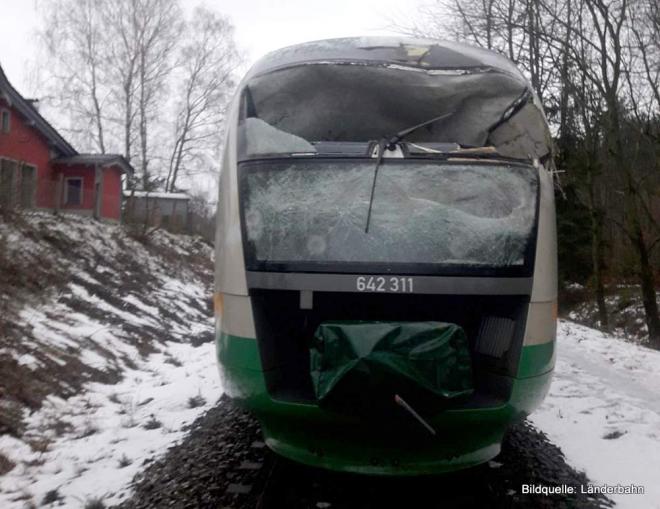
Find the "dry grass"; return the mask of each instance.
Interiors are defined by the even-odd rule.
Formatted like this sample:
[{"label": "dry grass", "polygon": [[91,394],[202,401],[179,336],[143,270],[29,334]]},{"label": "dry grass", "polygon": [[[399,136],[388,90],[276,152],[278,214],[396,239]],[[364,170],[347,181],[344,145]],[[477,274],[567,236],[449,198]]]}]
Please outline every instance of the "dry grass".
[{"label": "dry grass", "polygon": [[102,497],[94,497],[96,498],[91,498],[85,501],[84,508],[85,509],[105,509],[106,507]]},{"label": "dry grass", "polygon": [[124,454],[123,454],[118,463],[118,467],[120,468],[124,468],[132,464],[133,461]]},{"label": "dry grass", "polygon": [[152,414],[147,422],[142,426],[144,429],[151,430],[157,429],[162,427],[162,422],[155,417],[156,416]]},{"label": "dry grass", "polygon": [[57,489],[53,490],[51,490],[46,493],[41,503],[43,505],[47,505],[56,503],[61,501],[62,497],[59,493]]},{"label": "dry grass", "polygon": [[15,467],[15,463],[8,458],[2,454],[0,452],[0,475],[4,475],[10,471]]},{"label": "dry grass", "polygon": [[200,395],[202,394],[197,394],[197,395],[189,398],[188,401],[188,407],[192,409],[193,408],[195,408],[203,406],[206,404],[206,400]]}]

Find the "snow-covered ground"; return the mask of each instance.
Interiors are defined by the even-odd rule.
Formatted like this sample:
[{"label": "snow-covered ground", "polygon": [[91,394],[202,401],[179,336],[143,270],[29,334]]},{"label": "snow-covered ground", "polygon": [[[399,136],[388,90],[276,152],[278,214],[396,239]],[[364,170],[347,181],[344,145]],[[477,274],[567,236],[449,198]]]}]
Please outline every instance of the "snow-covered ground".
[{"label": "snow-covered ground", "polygon": [[[0,464],[7,472],[0,477],[0,508],[20,508],[28,506],[81,507],[100,498],[107,507],[127,497],[133,475],[185,435],[184,427],[216,402],[221,393],[213,346],[213,325],[209,304],[211,292],[211,249],[193,238],[156,232],[148,243],[139,242],[118,225],[105,225],[86,219],[37,214],[26,218],[23,225],[0,224],[0,274],[10,281],[0,294],[0,361],[3,367],[0,400]],[[529,419],[564,451],[568,463],[581,470],[595,483],[644,485],[645,495],[609,495],[623,508],[660,508],[660,352],[564,320],[559,325],[557,365],[553,384],[544,405]]]},{"label": "snow-covered ground", "polygon": [[[618,284],[607,287],[606,292],[605,303],[609,318],[611,332],[620,338],[639,344],[646,344],[649,336],[645,317],[645,313],[641,297],[641,291],[639,285],[631,284]],[[579,300],[579,304],[574,305],[568,314],[569,320],[591,327],[602,328],[599,320],[597,307],[594,299],[584,287],[576,283],[572,283],[566,287],[566,291],[574,293]],[[656,299],[660,300],[660,292],[656,292]]]},{"label": "snow-covered ground", "polygon": [[[134,370],[128,370],[123,380],[117,384],[90,383],[84,392],[67,400],[50,396],[41,410],[28,417],[26,437],[34,443],[43,440],[45,451],[39,453],[39,446],[31,447],[21,440],[5,435],[0,437],[0,449],[18,464],[14,469],[0,478],[0,508],[24,507],[29,500],[39,505],[50,496],[54,503],[45,506],[78,508],[93,500],[103,499],[106,506],[119,502],[126,496],[132,476],[143,468],[146,460],[162,454],[185,434],[183,427],[212,406],[221,394],[213,344],[205,343],[197,347],[188,344],[169,342],[162,349],[162,353],[152,354]],[[180,365],[172,365],[169,359],[176,359]],[[57,429],[66,430],[57,436]]]},{"label": "snow-covered ground", "polygon": [[34,213],[0,224],[0,399],[0,509],[41,506],[80,507],[102,499],[106,507],[122,499],[134,474],[143,468],[145,460],[161,454],[185,433],[183,428],[217,401],[221,394],[213,347],[212,288],[212,249],[198,238],[159,231],[142,240],[120,225],[100,223],[89,218]]},{"label": "snow-covered ground", "polygon": [[[0,439],[0,450],[11,450],[22,459],[22,464],[0,479],[0,507],[23,507],[20,498],[29,493],[38,504],[52,490],[62,497],[63,507],[79,507],[88,501],[102,496],[107,506],[120,501],[128,494],[130,480],[149,458],[157,457],[186,433],[181,428],[210,407],[221,393],[211,343],[195,347],[188,344],[166,343],[161,353],[153,354],[136,369],[128,371],[123,381],[116,385],[91,383],[86,392],[67,401],[51,397],[42,410],[28,417],[28,430],[36,438],[54,428],[53,422],[70,423],[72,430],[52,439],[47,452],[36,452],[23,443],[5,436]],[[557,367],[552,387],[543,406],[529,419],[563,450],[569,464],[585,472],[594,484],[626,485],[633,484],[645,486],[645,495],[608,495],[622,508],[660,508],[660,390],[660,353],[570,322],[562,321],[559,326]],[[158,423],[148,430],[152,415]],[[181,362],[180,367],[171,363],[172,357]]]},{"label": "snow-covered ground", "polygon": [[660,508],[660,352],[649,349],[571,322],[560,321],[558,333],[558,351],[555,375],[551,389],[542,407],[530,417],[531,421],[562,449],[570,465],[585,472],[595,484],[624,485],[634,484],[645,486],[645,495],[607,495],[623,508]]}]

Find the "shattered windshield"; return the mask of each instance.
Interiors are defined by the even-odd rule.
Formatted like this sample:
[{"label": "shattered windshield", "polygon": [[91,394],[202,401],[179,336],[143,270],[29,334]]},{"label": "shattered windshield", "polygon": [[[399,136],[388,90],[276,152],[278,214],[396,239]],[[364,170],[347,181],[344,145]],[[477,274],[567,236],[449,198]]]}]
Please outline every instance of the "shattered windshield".
[{"label": "shattered windshield", "polygon": [[250,270],[289,269],[321,270],[337,264],[428,264],[447,267],[522,267],[526,262],[536,217],[537,177],[533,168],[521,165],[493,163],[462,163],[388,160],[381,165],[374,195],[369,230],[365,232],[374,168],[374,161],[354,160],[348,161],[317,160],[284,160],[244,163],[240,166],[243,212],[246,236],[246,261]]}]

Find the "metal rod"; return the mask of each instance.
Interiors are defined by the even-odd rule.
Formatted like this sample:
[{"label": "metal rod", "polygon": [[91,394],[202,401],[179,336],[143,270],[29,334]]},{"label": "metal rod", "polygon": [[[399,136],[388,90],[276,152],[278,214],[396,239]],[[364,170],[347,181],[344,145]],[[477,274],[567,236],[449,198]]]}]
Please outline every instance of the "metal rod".
[{"label": "metal rod", "polygon": [[421,424],[433,435],[436,436],[436,431],[431,427],[429,423],[424,420],[409,404],[402,399],[399,395],[395,394],[394,397],[395,402],[406,410]]}]

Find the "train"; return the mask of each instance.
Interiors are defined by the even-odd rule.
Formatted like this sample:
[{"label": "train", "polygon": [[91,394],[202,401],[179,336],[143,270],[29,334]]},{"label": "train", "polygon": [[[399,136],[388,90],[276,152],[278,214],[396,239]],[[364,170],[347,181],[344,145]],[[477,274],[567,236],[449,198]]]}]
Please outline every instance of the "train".
[{"label": "train", "polygon": [[530,83],[513,63],[499,54],[456,42],[402,37],[354,37],[307,42],[273,51],[254,64],[239,85],[228,112],[219,184],[215,262],[216,355],[224,392],[259,420],[267,447],[288,460],[332,470],[377,475],[428,475],[474,467],[498,456],[507,428],[535,410],[549,390],[555,361],[557,305],[557,254],[552,136],[542,106]]}]

